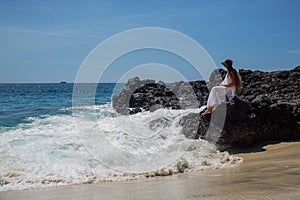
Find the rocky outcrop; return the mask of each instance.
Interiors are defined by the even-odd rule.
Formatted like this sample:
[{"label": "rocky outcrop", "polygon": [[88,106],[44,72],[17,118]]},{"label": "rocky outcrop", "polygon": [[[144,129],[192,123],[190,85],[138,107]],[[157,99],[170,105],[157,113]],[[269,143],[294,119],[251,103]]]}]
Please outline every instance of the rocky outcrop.
[{"label": "rocky outcrop", "polygon": [[[264,142],[271,141],[287,141],[300,139],[300,130],[299,105],[287,103],[281,104],[264,104],[250,103],[237,97],[223,105],[218,107],[216,111],[211,115],[202,116],[198,114],[192,113],[183,117],[180,123],[183,127],[183,133],[186,137],[191,139],[204,138],[216,143],[220,150],[224,150],[235,147],[247,147]],[[225,119],[224,124],[217,124],[223,121],[216,118],[224,113],[224,106],[226,106]],[[212,119],[214,114],[216,119]]]},{"label": "rocky outcrop", "polygon": [[134,114],[143,110],[148,111],[154,111],[160,108],[180,109],[189,108],[195,107],[196,108],[203,104],[207,101],[208,93],[209,92],[207,87],[205,81],[197,81],[188,83],[182,81],[173,83],[168,85],[160,81],[156,83],[154,80],[141,80],[136,76],[128,81],[123,90],[117,95],[113,96],[112,103],[114,108],[118,113],[126,115],[130,114]]},{"label": "rocky outcrop", "polygon": [[243,79],[244,83],[243,88],[239,91],[238,95],[246,99],[250,102],[257,103],[263,102],[268,104],[283,103],[299,103],[300,91],[300,66],[299,66],[291,70],[280,71],[270,72],[254,71],[246,70],[240,70],[240,73]]},{"label": "rocky outcrop", "polygon": [[[243,88],[237,92],[237,96],[231,101],[227,102],[219,107],[211,116],[203,116],[193,113],[183,117],[180,122],[183,134],[188,138],[194,139],[201,138],[215,142],[222,149],[227,149],[231,147],[247,147],[261,142],[272,141],[284,141],[300,139],[300,66],[291,70],[268,72],[244,70],[239,70],[243,80]],[[204,81],[189,82],[189,84],[182,82],[167,85],[161,82],[157,83],[149,80],[142,81],[136,78],[130,80],[122,92],[113,98],[113,105],[117,112],[124,114],[132,114],[144,110],[154,110],[158,108],[165,107],[173,109],[178,109],[195,106],[200,106],[206,104],[207,98],[209,93],[208,89],[220,83],[225,74],[225,70],[216,70],[212,75],[207,85]],[[188,93],[196,94],[194,100]]]},{"label": "rocky outcrop", "polygon": [[153,80],[141,80],[137,77],[133,77],[135,78],[129,79],[123,90],[117,95],[113,96],[112,103],[114,108],[118,113],[126,115],[135,113],[140,112],[143,110],[149,111],[153,111],[162,107],[174,109],[178,109],[180,108],[178,99],[174,93],[162,82],[157,83]]}]

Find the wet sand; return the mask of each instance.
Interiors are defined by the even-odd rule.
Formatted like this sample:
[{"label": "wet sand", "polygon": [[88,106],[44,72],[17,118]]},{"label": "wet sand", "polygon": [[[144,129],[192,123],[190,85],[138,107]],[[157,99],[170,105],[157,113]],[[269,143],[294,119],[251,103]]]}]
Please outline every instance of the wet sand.
[{"label": "wet sand", "polygon": [[36,200],[57,199],[68,200],[91,199],[135,199],[140,200],[147,199],[153,199],[157,200],[162,199],[179,200],[205,199],[209,200],[222,199],[261,199],[265,200],[276,199],[300,199],[300,142],[291,142],[267,145],[262,148],[266,151],[260,151],[262,147],[258,147],[254,149],[240,150],[234,150],[237,152],[247,151],[244,153],[237,153],[236,155],[243,157],[244,161],[238,166],[233,168],[221,169],[184,174],[180,174],[167,177],[157,177],[132,181],[102,183],[86,185],[81,185],[65,186],[50,188],[0,192],[0,200],[17,200],[29,199]]}]

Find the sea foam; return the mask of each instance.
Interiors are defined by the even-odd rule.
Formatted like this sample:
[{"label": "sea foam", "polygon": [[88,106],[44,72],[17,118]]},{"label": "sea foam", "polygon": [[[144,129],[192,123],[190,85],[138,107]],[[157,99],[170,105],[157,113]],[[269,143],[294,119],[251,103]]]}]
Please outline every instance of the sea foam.
[{"label": "sea foam", "polygon": [[201,139],[197,140],[186,139],[182,133],[179,123],[181,117],[191,112],[199,112],[199,109],[177,110],[160,109],[154,112],[142,112],[134,115],[126,116],[115,113],[110,104],[95,106],[83,106],[71,109],[74,115],[63,114],[59,115],[34,117],[30,118],[31,123],[19,124],[16,128],[5,130],[0,133],[0,179],[1,191],[62,185],[91,183],[105,181],[130,180],[144,177],[168,175],[184,172],[213,169],[232,166],[240,162],[241,158],[230,155],[226,152],[219,152],[214,145]]}]

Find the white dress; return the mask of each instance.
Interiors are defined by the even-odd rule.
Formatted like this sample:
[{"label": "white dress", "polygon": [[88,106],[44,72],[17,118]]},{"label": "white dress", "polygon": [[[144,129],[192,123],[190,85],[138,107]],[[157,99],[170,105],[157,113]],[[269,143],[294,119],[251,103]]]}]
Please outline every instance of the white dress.
[{"label": "white dress", "polygon": [[[235,87],[234,87],[216,86],[212,88],[210,92],[207,104],[207,106],[212,107],[215,105],[220,105],[221,103],[226,101],[226,95],[229,100],[230,100],[234,97],[235,93]],[[231,78],[230,77],[227,72],[224,81],[223,79],[222,84],[231,84],[232,82]]]}]

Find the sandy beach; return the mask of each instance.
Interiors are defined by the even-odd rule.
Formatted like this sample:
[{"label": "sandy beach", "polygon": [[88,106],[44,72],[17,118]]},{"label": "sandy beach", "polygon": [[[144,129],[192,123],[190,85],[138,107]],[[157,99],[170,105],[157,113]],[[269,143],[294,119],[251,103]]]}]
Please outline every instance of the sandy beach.
[{"label": "sandy beach", "polygon": [[221,169],[181,174],[165,177],[157,177],[132,181],[120,182],[114,182],[56,187],[50,188],[0,192],[0,200],[9,200],[30,199],[34,200],[43,199],[70,199],[74,200],[85,199],[174,199],[252,199],[299,199],[300,195],[300,142],[290,142],[286,143],[271,144],[250,149],[244,149],[235,150],[234,154],[243,158],[245,160],[238,166],[233,168]]}]

